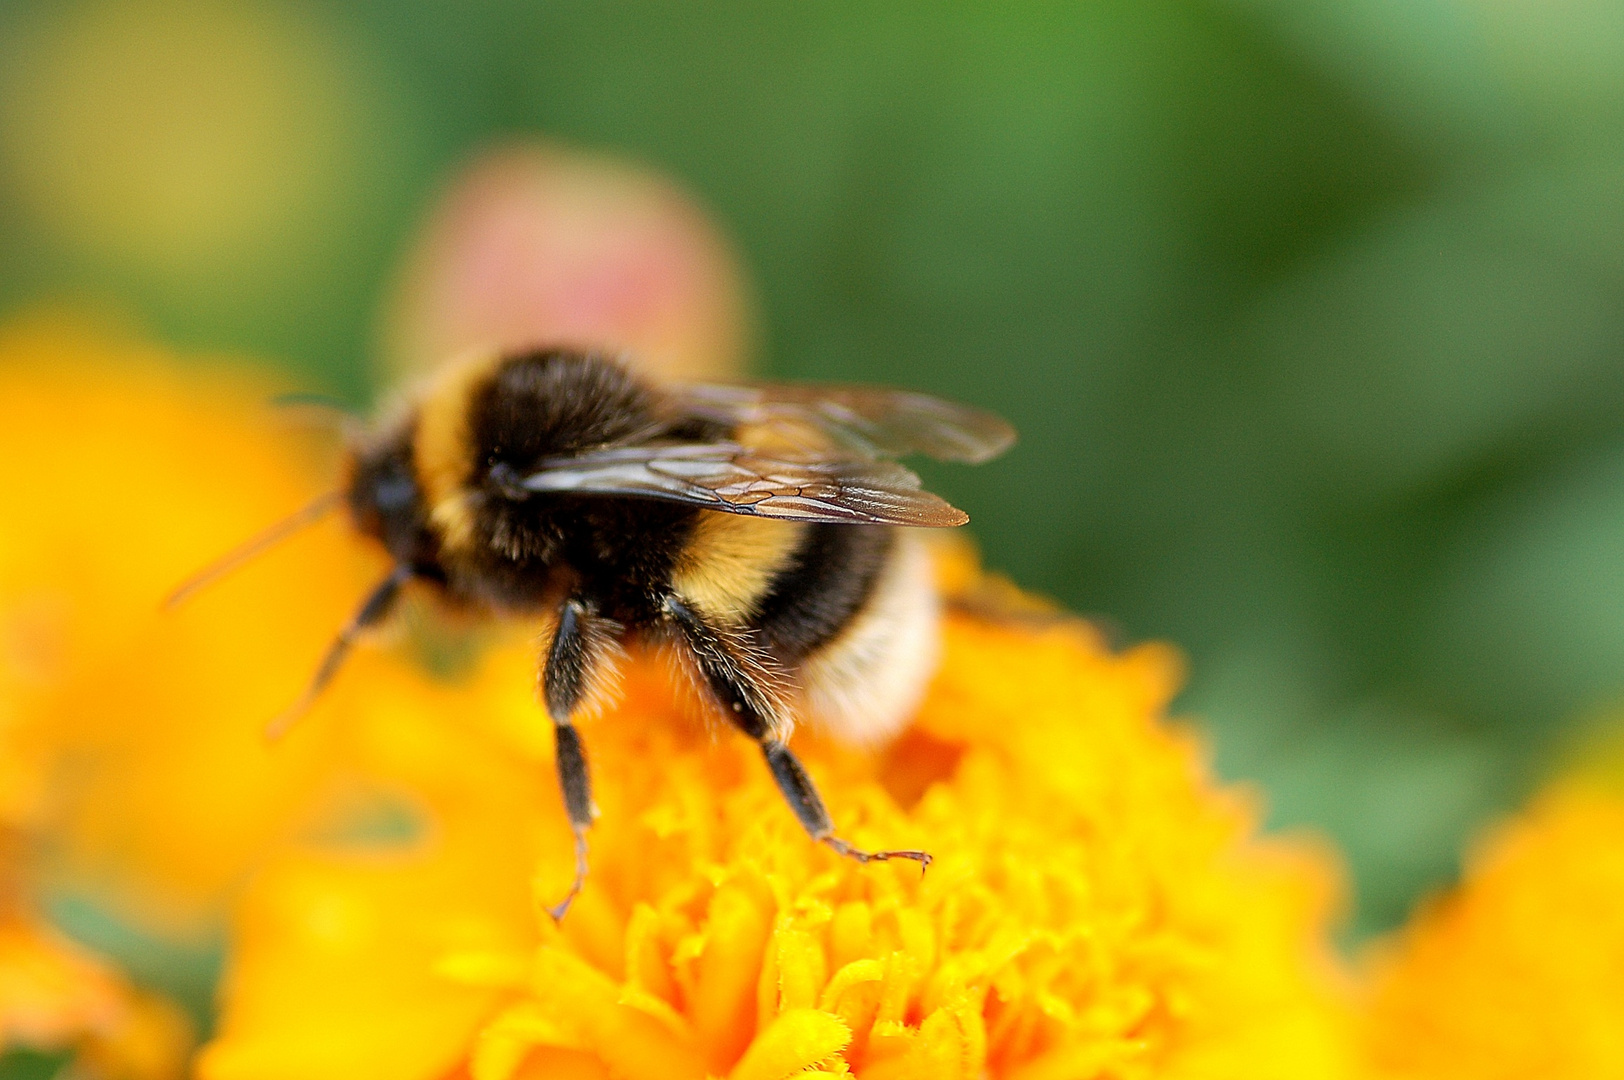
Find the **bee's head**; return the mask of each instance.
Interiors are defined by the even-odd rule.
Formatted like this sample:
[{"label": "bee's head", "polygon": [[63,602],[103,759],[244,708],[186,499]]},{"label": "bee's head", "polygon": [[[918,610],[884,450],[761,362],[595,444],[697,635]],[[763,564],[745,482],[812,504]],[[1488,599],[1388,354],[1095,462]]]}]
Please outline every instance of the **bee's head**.
[{"label": "bee's head", "polygon": [[413,471],[412,424],[409,420],[353,446],[345,497],[354,523],[359,532],[377,538],[399,564],[418,573],[431,574],[435,560],[433,539],[427,528],[427,514],[419,484]]}]

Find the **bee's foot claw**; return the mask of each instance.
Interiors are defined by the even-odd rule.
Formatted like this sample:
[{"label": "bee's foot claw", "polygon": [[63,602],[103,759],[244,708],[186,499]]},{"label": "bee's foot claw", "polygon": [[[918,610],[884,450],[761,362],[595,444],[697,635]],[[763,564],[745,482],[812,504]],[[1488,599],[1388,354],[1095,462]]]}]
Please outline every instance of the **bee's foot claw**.
[{"label": "bee's foot claw", "polygon": [[867,851],[856,847],[838,837],[828,836],[822,838],[822,842],[838,853],[862,863],[890,861],[896,859],[905,859],[919,862],[923,872],[934,860],[927,851],[910,849],[900,850]]}]

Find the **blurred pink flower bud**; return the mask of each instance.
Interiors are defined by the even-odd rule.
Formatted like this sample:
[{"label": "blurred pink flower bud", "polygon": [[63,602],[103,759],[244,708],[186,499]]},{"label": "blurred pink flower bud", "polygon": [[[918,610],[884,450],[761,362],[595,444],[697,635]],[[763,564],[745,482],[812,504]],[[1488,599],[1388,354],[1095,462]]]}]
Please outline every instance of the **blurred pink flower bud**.
[{"label": "blurred pink flower bud", "polygon": [[427,371],[449,356],[479,347],[507,348],[559,343],[593,347],[628,355],[639,365],[667,378],[726,378],[741,371],[748,337],[744,288],[734,254],[692,200],[664,178],[616,161],[550,147],[504,147],[481,155],[454,180],[414,245],[387,314],[383,356],[391,379]]}]

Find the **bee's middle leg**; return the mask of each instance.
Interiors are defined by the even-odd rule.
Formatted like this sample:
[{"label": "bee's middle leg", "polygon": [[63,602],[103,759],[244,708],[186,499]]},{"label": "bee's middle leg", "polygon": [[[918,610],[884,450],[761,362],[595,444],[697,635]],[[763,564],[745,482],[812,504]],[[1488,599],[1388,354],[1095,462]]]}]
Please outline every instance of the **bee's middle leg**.
[{"label": "bee's middle leg", "polygon": [[591,797],[590,778],[584,745],[571,719],[582,703],[598,665],[604,661],[594,644],[608,639],[610,624],[603,626],[593,604],[578,597],[563,602],[544,666],[542,678],[545,704],[555,727],[556,764],[566,811],[575,838],[575,877],[566,896],[548,911],[555,920],[561,920],[583,887],[589,869],[587,833],[597,813]]},{"label": "bee's middle leg", "polygon": [[758,742],[775,782],[801,824],[815,841],[821,842],[841,854],[862,862],[910,859],[928,867],[932,856],[921,850],[892,850],[868,851],[855,846],[835,835],[832,819],[808,772],[781,738],[785,725],[777,723],[763,704],[772,701],[772,695],[751,672],[752,666],[724,636],[679,598],[671,597],[666,600],[665,610],[705,683],[704,688],[735,726]]}]

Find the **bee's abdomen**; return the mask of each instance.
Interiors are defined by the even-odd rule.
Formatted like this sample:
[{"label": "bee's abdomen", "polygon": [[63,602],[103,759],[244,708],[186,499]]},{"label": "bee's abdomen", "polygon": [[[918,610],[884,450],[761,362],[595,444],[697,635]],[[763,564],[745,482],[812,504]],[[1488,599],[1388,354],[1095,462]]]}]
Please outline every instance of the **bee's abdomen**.
[{"label": "bee's abdomen", "polygon": [[854,743],[875,745],[892,737],[916,710],[939,659],[939,607],[930,552],[922,537],[912,530],[897,530],[863,602],[838,632],[800,662],[797,675],[803,692],[807,719],[830,733]]},{"label": "bee's abdomen", "polygon": [[807,527],[795,558],[777,573],[757,607],[753,623],[764,633],[780,661],[793,666],[838,637],[864,607],[872,594],[895,544],[895,531],[887,526],[816,524]]}]

